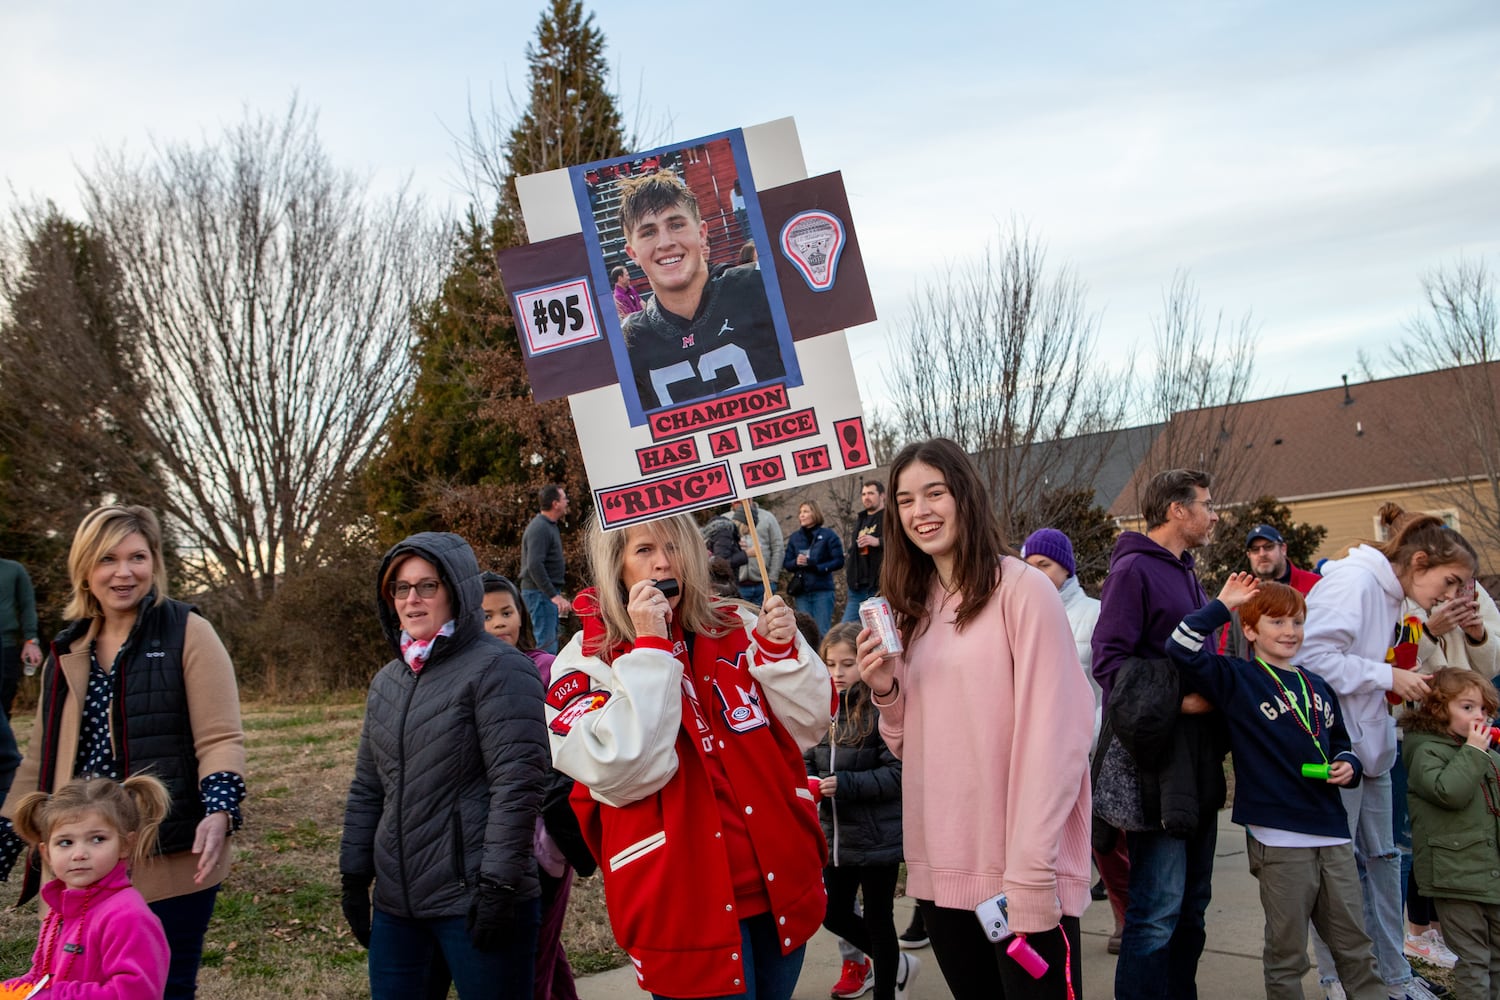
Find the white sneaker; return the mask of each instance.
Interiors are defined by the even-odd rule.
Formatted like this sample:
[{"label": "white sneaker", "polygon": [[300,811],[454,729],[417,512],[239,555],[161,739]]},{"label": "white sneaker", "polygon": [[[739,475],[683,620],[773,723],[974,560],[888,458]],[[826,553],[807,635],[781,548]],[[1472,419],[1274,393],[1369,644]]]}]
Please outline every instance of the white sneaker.
[{"label": "white sneaker", "polygon": [[1419,935],[1405,934],[1404,950],[1405,956],[1445,969],[1453,969],[1456,964],[1456,955],[1448,949],[1436,929],[1430,929]]},{"label": "white sneaker", "polygon": [[895,984],[895,1000],[910,1000],[912,987],[921,967],[921,962],[917,957],[907,952],[902,952],[900,956],[900,963]]},{"label": "white sneaker", "polygon": [[1334,980],[1323,984],[1326,994],[1326,1000],[1347,1000],[1347,995],[1340,981]]},{"label": "white sneaker", "polygon": [[1450,991],[1435,984],[1418,975],[1414,975],[1411,979],[1401,986],[1394,987],[1398,992],[1392,995],[1397,1000],[1439,1000],[1450,995]]}]

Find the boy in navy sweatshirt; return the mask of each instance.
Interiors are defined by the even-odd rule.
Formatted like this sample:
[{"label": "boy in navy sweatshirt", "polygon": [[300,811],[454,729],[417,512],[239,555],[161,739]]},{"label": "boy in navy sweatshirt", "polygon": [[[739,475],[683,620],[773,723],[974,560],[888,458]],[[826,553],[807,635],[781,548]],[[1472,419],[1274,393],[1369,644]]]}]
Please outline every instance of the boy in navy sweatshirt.
[{"label": "boy in navy sweatshirt", "polygon": [[[1213,703],[1228,723],[1235,775],[1233,821],[1246,827],[1249,870],[1258,880],[1265,919],[1264,980],[1267,1000],[1303,1000],[1301,980],[1308,969],[1307,932],[1309,920],[1330,947],[1347,994],[1352,1000],[1387,1000],[1386,986],[1376,973],[1371,942],[1363,927],[1362,897],[1347,820],[1337,786],[1355,787],[1362,771],[1343,724],[1336,695],[1322,678],[1299,668],[1293,662],[1302,645],[1307,604],[1300,593],[1282,583],[1261,582],[1247,572],[1230,576],[1216,600],[1185,617],[1166,646],[1186,681]],[[1205,648],[1206,638],[1228,622],[1237,607],[1241,626],[1256,658],[1252,661],[1215,655]]]}]

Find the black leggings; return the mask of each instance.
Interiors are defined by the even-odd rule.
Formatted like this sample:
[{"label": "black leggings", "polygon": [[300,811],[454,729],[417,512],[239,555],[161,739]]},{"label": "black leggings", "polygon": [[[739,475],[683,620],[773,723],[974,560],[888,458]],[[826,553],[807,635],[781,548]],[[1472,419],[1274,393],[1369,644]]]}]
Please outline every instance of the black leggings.
[{"label": "black leggings", "polygon": [[1413,870],[1408,877],[1406,903],[1407,919],[1412,925],[1425,926],[1431,923],[1437,916],[1431,900],[1420,893],[1417,884]]},{"label": "black leggings", "polygon": [[1050,966],[1041,979],[1035,979],[1004,952],[1009,941],[997,945],[989,940],[973,911],[939,907],[930,901],[919,900],[932,948],[954,1000],[1065,1000],[1068,996],[1064,968],[1066,956],[1071,953],[1073,998],[1083,998],[1081,969],[1080,926],[1078,917],[1063,916],[1061,926],[1046,932],[1027,935],[1026,940]]},{"label": "black leggings", "polygon": [[[829,866],[824,868],[824,881],[827,892],[827,907],[824,922],[826,928],[868,955],[873,962],[875,978],[874,1000],[893,1000],[899,948],[893,913],[894,893],[898,876],[898,864],[863,866]],[[854,912],[856,892],[863,888],[863,917]]]}]

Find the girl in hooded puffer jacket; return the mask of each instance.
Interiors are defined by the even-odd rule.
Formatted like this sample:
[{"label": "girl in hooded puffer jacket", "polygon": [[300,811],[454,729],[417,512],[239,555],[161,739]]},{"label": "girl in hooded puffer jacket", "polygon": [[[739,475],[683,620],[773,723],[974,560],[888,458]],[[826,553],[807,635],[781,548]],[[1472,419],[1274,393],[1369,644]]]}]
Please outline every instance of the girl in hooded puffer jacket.
[{"label": "girl in hooded puffer jacket", "polygon": [[[856,653],[859,623],[839,623],[826,634],[820,652],[829,669],[839,699],[828,734],[819,745],[806,752],[811,790],[820,798],[820,816],[831,854],[823,875],[829,901],[823,926],[869,956],[874,963],[874,1000],[905,996],[919,964],[915,957],[900,952],[893,913],[893,899],[902,853],[901,763],[886,746],[878,730],[878,712],[870,702],[870,691],[860,678]],[[863,916],[855,912],[855,898],[863,890]]]}]

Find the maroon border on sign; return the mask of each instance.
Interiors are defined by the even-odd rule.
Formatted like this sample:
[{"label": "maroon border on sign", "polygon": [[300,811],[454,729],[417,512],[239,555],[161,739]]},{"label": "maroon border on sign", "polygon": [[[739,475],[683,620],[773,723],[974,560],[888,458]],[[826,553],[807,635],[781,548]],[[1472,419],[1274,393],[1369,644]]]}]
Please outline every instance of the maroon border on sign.
[{"label": "maroon border on sign", "polygon": [[[811,406],[805,409],[777,415],[776,417],[752,422],[748,424],[746,429],[750,439],[750,446],[752,451],[780,446],[788,442],[815,436],[821,433],[818,423],[816,409]],[[789,417],[796,417],[805,413],[812,415],[812,429],[808,431],[778,438],[763,444],[755,444],[755,429],[759,426],[769,423],[773,420],[783,420]]]},{"label": "maroon border on sign", "polygon": [[[648,414],[647,421],[652,440],[658,442],[680,437],[700,431],[745,420],[753,416],[775,413],[790,409],[788,389],[785,384],[777,383],[726,396],[702,400],[679,407]],[[750,402],[769,396],[777,396],[769,406],[751,411],[747,407]],[[687,426],[673,427],[660,425],[681,419],[687,421]]]},{"label": "maroon border on sign", "polygon": [[[693,469],[607,488],[594,490],[595,507],[602,526],[607,530],[720,504],[735,497],[734,479],[728,462],[717,462]],[[722,485],[711,492],[670,505],[661,505],[650,510],[633,513],[612,510],[611,505],[616,498],[627,493],[686,479],[715,471],[722,472]]]},{"label": "maroon border on sign", "polygon": [[[843,467],[847,470],[865,467],[872,464],[864,429],[862,416],[833,422],[834,434],[838,445]],[[852,427],[856,430],[858,439],[856,445],[864,454],[864,460],[853,464],[848,460],[847,449],[844,440],[844,429],[848,427]]]},{"label": "maroon border on sign", "polygon": [[[635,453],[638,467],[643,475],[653,475],[686,465],[699,463],[700,458],[696,439],[690,437],[684,440],[670,442],[662,444],[655,444],[637,449]],[[643,453],[679,446],[685,443],[691,447],[691,455],[684,458],[676,458],[665,464],[657,464],[648,472],[642,463]]]},{"label": "maroon border on sign", "polygon": [[[746,489],[757,488],[784,481],[787,477],[786,462],[781,456],[777,455],[762,459],[753,459],[740,463],[739,468],[741,481],[745,484]],[[745,465],[756,464],[762,464],[775,461],[780,469],[780,474],[774,478],[768,478],[760,480],[752,486],[745,477],[744,472]]]},{"label": "maroon border on sign", "polygon": [[827,445],[820,445],[815,447],[792,452],[793,467],[797,467],[796,461],[799,456],[818,453],[822,453],[824,460],[824,467],[804,473],[799,467],[797,472],[799,476],[832,470],[831,458]]},{"label": "maroon border on sign", "polygon": [[[718,458],[738,453],[742,450],[742,445],[739,428],[735,427],[730,427],[709,432],[710,451],[713,457]],[[717,439],[721,436],[733,436],[733,446],[719,449]]]}]

